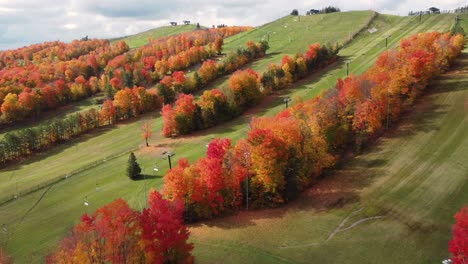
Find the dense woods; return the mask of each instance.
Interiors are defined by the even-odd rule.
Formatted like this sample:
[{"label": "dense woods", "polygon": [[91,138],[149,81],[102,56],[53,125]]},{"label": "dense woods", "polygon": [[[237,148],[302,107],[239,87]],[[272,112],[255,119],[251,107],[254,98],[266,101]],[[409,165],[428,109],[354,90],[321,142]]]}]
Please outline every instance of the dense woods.
[{"label": "dense woods", "polygon": [[122,41],[112,45],[106,40],[90,40],[74,41],[68,44],[57,42],[53,42],[34,45],[19,49],[0,52],[0,125],[4,126],[14,122],[37,116],[44,110],[51,110],[74,101],[80,101],[102,90],[110,99],[119,91],[127,87],[138,86],[148,88],[161,80],[165,75],[201,62],[208,58],[213,57],[221,53],[224,38],[249,29],[249,27],[228,27],[218,29],[200,30],[152,40],[148,45],[130,51],[127,45]]},{"label": "dense woods", "polygon": [[44,49],[37,51],[26,48],[13,51],[5,51],[0,54],[4,66],[0,71],[0,124],[4,125],[35,116],[40,115],[41,111],[53,109],[73,101],[78,101],[97,93],[99,89],[97,78],[107,64],[110,59],[128,51],[128,46],[122,41],[111,46],[107,40],[89,40],[87,41],[74,41],[68,45],[58,42],[53,46]]},{"label": "dense woods", "polygon": [[[286,54],[279,65],[270,64],[262,76],[250,69],[238,70],[230,76],[226,93],[219,89],[214,89],[207,91],[195,102],[193,97],[185,95],[178,97],[173,107],[167,104],[163,108],[161,112],[164,122],[162,131],[164,136],[171,136],[177,134],[187,134],[193,131],[211,127],[224,122],[238,116],[275,90],[283,89],[323,67],[335,61],[338,47],[322,46],[316,43],[309,46],[305,54],[299,53],[292,58]],[[255,44],[248,42],[246,51],[250,60],[263,55],[268,47],[266,43],[262,42]],[[216,69],[213,62],[212,66],[204,64],[197,75],[202,77],[215,75]],[[208,68],[213,70],[204,70]]]},{"label": "dense woods", "polygon": [[[362,75],[339,79],[334,88],[326,91],[314,99],[297,104],[271,117],[254,118],[251,122],[247,137],[239,140],[233,145],[229,139],[215,139],[209,144],[206,156],[190,164],[184,159],[180,159],[177,166],[167,172],[164,178],[163,194],[169,199],[185,201],[185,220],[191,221],[201,218],[210,218],[226,210],[234,210],[247,205],[253,208],[273,207],[283,203],[314,182],[324,169],[333,166],[340,154],[349,149],[359,150],[373,141],[410,106],[426,87],[429,80],[447,69],[450,63],[460,52],[464,44],[464,37],[433,32],[418,34],[402,40],[398,49],[386,51],[380,55],[374,65]],[[193,111],[193,98],[183,98],[182,106],[175,106],[182,113]]]}]

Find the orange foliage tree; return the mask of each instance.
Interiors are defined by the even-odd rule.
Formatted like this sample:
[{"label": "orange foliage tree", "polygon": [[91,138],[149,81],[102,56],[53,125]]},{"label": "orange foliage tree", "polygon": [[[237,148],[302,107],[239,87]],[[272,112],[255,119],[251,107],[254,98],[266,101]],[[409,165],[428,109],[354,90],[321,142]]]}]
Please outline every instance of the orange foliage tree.
[{"label": "orange foliage tree", "polygon": [[151,136],[151,125],[149,121],[144,121],[142,127],[143,132],[142,134],[142,138],[144,138],[146,143],[147,148],[149,146],[148,141],[148,140]]}]

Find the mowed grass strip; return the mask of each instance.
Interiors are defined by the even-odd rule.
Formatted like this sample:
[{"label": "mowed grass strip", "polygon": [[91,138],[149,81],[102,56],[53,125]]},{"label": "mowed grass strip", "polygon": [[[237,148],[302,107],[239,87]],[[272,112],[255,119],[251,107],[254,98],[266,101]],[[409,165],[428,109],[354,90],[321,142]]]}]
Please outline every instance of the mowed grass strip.
[{"label": "mowed grass strip", "polygon": [[[159,115],[150,114],[141,118],[150,118],[155,132],[150,142],[154,149],[143,148],[136,153],[139,162],[145,168],[145,172],[154,176],[146,180],[132,182],[125,177],[127,155],[104,161],[109,156],[134,150],[145,143],[141,137],[140,123],[134,120],[128,123],[119,125],[111,130],[102,131],[85,139],[79,139],[55,153],[47,153],[30,163],[20,164],[13,170],[0,170],[1,191],[13,196],[16,182],[31,186],[38,183],[29,183],[35,179],[45,179],[67,174],[91,163],[103,161],[91,169],[83,171],[52,187],[32,211],[20,222],[21,217],[37,202],[45,190],[23,196],[14,202],[0,207],[0,223],[6,223],[10,231],[6,248],[9,253],[16,257],[18,262],[39,261],[71,227],[85,210],[91,211],[118,197],[124,197],[134,208],[140,208],[145,202],[144,189],[151,187],[160,188],[162,179],[153,175],[152,169],[156,163],[161,170],[156,174],[161,177],[168,168],[167,161],[161,160],[160,155],[161,150],[172,149],[176,153],[173,162],[182,157],[187,157],[191,162],[205,153],[206,145],[212,137],[229,137],[234,140],[243,136],[247,128],[246,118],[255,115],[273,115],[283,108],[280,98],[273,97],[262,102],[261,107],[254,109],[247,115],[215,128],[197,133],[189,137],[167,140],[158,135],[162,125]],[[373,63],[377,54],[384,50],[384,33],[396,27],[403,33],[397,35],[402,37],[422,31],[428,31],[435,28],[449,28],[452,17],[444,15],[437,18],[425,17],[421,23],[412,23],[412,18],[403,18],[381,15],[373,22],[381,24],[381,29],[378,33],[362,35],[341,51],[342,56],[352,56],[352,64],[359,65],[363,71]],[[284,95],[300,95],[306,98],[310,98],[322,90],[330,87],[337,78],[345,76],[345,64],[337,63],[324,74],[317,74],[291,89],[284,91]],[[338,210],[330,216],[334,220],[318,226],[325,233],[320,233],[321,239],[327,238],[328,231],[346,216],[346,213]],[[315,235],[312,239],[304,233],[303,239],[310,243],[316,242]],[[87,195],[91,205],[88,209],[83,204],[83,198]],[[367,56],[348,50],[350,48],[360,51],[370,51]],[[195,251],[202,261],[210,257],[202,255]],[[54,225],[38,225],[37,222],[46,223],[53,221]],[[396,37],[390,41],[395,46],[398,41]],[[304,214],[302,219],[309,219],[310,214]],[[97,183],[101,191],[94,190]],[[316,222],[309,222],[303,225],[312,225]],[[375,40],[374,47],[368,44]],[[224,255],[223,251],[216,254]],[[328,214],[323,216],[329,218]]]}]

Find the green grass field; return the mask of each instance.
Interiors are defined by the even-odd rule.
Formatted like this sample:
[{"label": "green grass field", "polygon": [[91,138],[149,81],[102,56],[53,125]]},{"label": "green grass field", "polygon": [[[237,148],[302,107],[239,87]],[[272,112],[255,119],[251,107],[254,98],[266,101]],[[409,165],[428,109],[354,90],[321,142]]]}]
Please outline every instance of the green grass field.
[{"label": "green grass field", "polygon": [[[14,201],[0,206],[0,224],[6,224],[9,234],[0,236],[0,242],[4,244],[8,253],[14,256],[19,263],[30,262],[38,262],[46,253],[70,228],[85,211],[90,212],[118,197],[125,198],[134,208],[141,208],[145,200],[145,189],[152,187],[159,188],[163,182],[161,176],[167,169],[167,161],[161,160],[160,154],[163,150],[170,149],[177,153],[175,158],[186,157],[193,160],[202,155],[205,150],[205,144],[213,137],[229,137],[234,140],[243,136],[247,128],[245,118],[254,115],[272,115],[284,108],[279,97],[275,95],[265,99],[258,107],[248,112],[246,116],[238,118],[221,126],[184,138],[172,139],[163,139],[159,134],[162,124],[158,114],[149,114],[139,119],[148,118],[152,120],[154,134],[150,141],[151,148],[138,148],[145,143],[141,138],[140,121],[133,120],[110,129],[101,130],[35,156],[24,162],[0,171],[0,200],[6,198],[58,177],[71,176],[66,179],[45,189],[25,195]],[[371,66],[377,55],[385,49],[384,38],[389,34],[393,35],[389,40],[390,46],[395,46],[400,38],[422,31],[437,30],[448,30],[453,19],[452,15],[425,16],[420,24],[413,18],[379,15],[372,24],[380,30],[374,34],[362,33],[339,53],[343,60],[303,81],[291,89],[284,91],[283,95],[298,95],[304,98],[310,98],[332,85],[338,77],[343,77],[345,73],[344,59],[351,59],[350,68],[352,73],[359,73]],[[197,248],[195,253],[201,262],[215,262],[222,257],[226,257],[226,252],[220,246],[229,248],[234,245],[247,254],[238,254],[238,260],[245,258],[268,260],[270,248],[250,247],[237,242],[225,241],[210,237],[214,230],[193,228],[194,240]],[[316,223],[307,219],[317,217],[325,220],[316,226],[322,238],[346,215],[349,210],[335,209],[327,209],[324,213],[306,212],[294,222],[282,224],[286,231],[294,229],[298,238],[290,243],[308,242],[312,233],[302,232],[301,225],[314,227]],[[152,175],[146,180],[132,182],[125,177],[125,170],[128,153],[135,149],[139,163],[145,168],[145,174]],[[210,250],[200,242],[202,235],[207,235],[206,243],[218,244],[222,250]],[[232,239],[241,239],[250,234],[243,229],[232,234]],[[293,260],[310,251],[292,249]],[[249,223],[264,219],[253,212],[252,219],[246,226],[256,226]],[[288,260],[278,254],[270,258],[279,262]],[[156,163],[161,170],[156,176],[152,170]],[[86,195],[90,203],[89,207],[83,206],[83,200]],[[238,41],[243,44],[249,39],[248,35]],[[444,223],[448,223],[450,217],[445,215]],[[274,243],[274,239],[269,239],[265,244]],[[310,42],[303,43],[305,49]],[[364,24],[367,19],[359,20]],[[225,230],[237,230],[232,227]],[[315,256],[319,259],[327,256]],[[362,249],[360,254],[365,255]]]},{"label": "green grass field", "polygon": [[[287,54],[292,56],[299,52],[305,52],[309,45],[317,42],[323,44],[331,43],[332,44],[336,42],[342,44],[348,40],[352,35],[359,31],[373,18],[374,11],[355,11],[353,12],[348,12],[295,17],[296,16],[287,16],[269,23],[250,31],[241,33],[225,41],[224,51],[228,51],[235,50],[240,46],[244,47],[248,40],[256,41],[265,40],[269,40],[270,49],[268,50],[269,56],[266,58],[257,62],[250,66],[254,70],[261,72],[271,63],[278,64],[283,56]],[[352,21],[352,23],[347,23],[347,21]]]},{"label": "green grass field", "polygon": [[147,31],[132,35],[119,38],[111,39],[111,42],[116,42],[122,40],[126,42],[130,49],[136,48],[145,45],[149,43],[148,39],[150,38],[155,39],[161,37],[169,36],[178,34],[195,30],[197,25],[179,25],[177,26],[164,26],[153,29]]}]

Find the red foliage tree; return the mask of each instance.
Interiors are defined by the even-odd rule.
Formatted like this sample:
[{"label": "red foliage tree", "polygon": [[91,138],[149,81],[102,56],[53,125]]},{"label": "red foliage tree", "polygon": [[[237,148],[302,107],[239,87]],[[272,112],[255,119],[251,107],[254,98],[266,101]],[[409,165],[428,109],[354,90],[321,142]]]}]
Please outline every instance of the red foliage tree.
[{"label": "red foliage tree", "polygon": [[452,238],[449,242],[449,251],[451,254],[451,259],[454,264],[464,264],[468,262],[468,205],[459,211],[455,216],[456,221],[452,228]]},{"label": "red foliage tree", "polygon": [[163,123],[162,134],[167,137],[171,136],[172,134],[176,133],[175,113],[169,104],[165,104],[161,111],[161,115],[163,119]]},{"label": "red foliage tree", "polygon": [[169,201],[164,199],[156,190],[149,193],[148,208],[144,209],[140,217],[141,229],[141,242],[144,248],[146,263],[193,263],[193,257],[190,255],[194,245],[187,243],[189,235],[189,231],[183,224],[182,218],[183,208],[183,203],[179,201]]},{"label": "red foliage tree", "polygon": [[128,207],[127,203],[121,199],[118,199],[113,202],[95,211],[91,217],[86,214],[81,217],[81,222],[74,227],[72,234],[61,241],[55,250],[47,259],[48,263],[102,263],[106,262],[117,263],[137,263],[141,260],[144,253],[139,243],[141,230],[139,222],[139,214]]},{"label": "red foliage tree", "polygon": [[63,239],[56,248],[47,258],[47,263],[153,263],[193,263],[191,252],[193,248],[192,244],[187,243],[189,233],[182,220],[183,207],[181,202],[172,202],[162,199],[160,194],[154,191],[149,194],[149,207],[144,209],[142,213],[132,210],[123,199],[118,199],[96,210],[92,216],[83,215],[79,224],[75,226],[71,234]]},{"label": "red foliage tree", "polygon": [[42,98],[44,99],[46,106],[46,108],[51,109],[55,108],[58,104],[58,96],[56,90],[51,85],[47,85],[41,90]]}]

